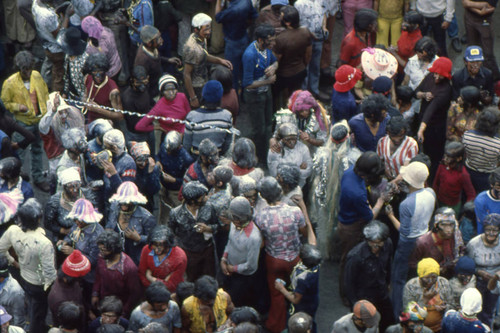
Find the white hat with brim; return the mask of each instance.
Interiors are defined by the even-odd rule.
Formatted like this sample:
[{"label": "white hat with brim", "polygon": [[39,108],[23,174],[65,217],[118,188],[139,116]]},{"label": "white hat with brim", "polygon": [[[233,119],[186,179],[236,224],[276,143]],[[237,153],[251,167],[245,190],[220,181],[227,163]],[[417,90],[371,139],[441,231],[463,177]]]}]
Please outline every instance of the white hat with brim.
[{"label": "white hat with brim", "polygon": [[400,173],[403,179],[410,185],[415,188],[420,189],[425,187],[425,182],[429,175],[429,171],[427,167],[424,163],[420,162],[413,162],[406,166],[402,166]]},{"label": "white hat with brim", "polygon": [[393,55],[386,51],[381,49],[375,48],[368,48],[363,51],[361,58],[361,62],[363,71],[370,79],[374,80],[380,76],[385,76],[391,78],[397,73],[398,68],[398,64],[397,59]]}]

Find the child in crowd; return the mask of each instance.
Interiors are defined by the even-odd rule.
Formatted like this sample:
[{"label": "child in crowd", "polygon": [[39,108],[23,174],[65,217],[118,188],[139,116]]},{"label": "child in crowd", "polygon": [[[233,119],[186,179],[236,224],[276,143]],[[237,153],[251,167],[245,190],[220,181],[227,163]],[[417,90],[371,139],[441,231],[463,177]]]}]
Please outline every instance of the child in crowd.
[{"label": "child in crowd", "polygon": [[[321,255],[316,246],[310,244],[306,244],[301,247],[299,256],[301,260],[294,268],[290,278],[291,282],[288,291],[283,282],[278,279],[275,282],[275,288],[281,292],[290,303],[290,314],[301,312],[305,312],[314,318],[319,304],[319,271],[321,260]],[[316,323],[314,320],[312,333],[316,333]]]},{"label": "child in crowd", "polygon": [[463,190],[466,195],[467,201],[471,201],[475,199],[476,194],[468,173],[463,163],[465,152],[465,148],[463,144],[459,142],[449,142],[445,147],[445,152],[443,160],[439,166],[434,180],[433,187],[436,193],[439,204],[439,206],[448,206],[454,209],[457,216],[459,215],[462,204],[461,201],[461,194]]},{"label": "child in crowd", "polygon": [[462,238],[465,246],[473,238],[477,235],[477,224],[475,212],[475,206],[473,201],[468,201],[470,202],[465,203],[463,209],[463,214],[460,220],[459,224],[459,228],[462,234]]},{"label": "child in crowd", "polygon": [[458,260],[455,266],[455,276],[449,280],[450,287],[452,292],[453,304],[450,304],[451,308],[456,309],[460,309],[460,299],[463,292],[464,291],[469,288],[476,288],[476,278],[475,273],[476,265],[473,259],[467,256],[461,256]]}]

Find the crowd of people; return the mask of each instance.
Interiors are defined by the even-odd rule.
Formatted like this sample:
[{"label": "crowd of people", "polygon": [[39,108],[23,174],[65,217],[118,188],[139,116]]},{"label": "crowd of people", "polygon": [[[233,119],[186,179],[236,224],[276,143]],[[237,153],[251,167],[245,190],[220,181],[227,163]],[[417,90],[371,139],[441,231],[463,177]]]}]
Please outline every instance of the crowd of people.
[{"label": "crowd of people", "polygon": [[[492,17],[497,1],[463,1],[466,34],[460,39],[454,0],[346,0],[269,0],[129,0],[3,0],[7,48],[0,47],[0,72],[7,74],[1,85],[0,116],[0,322],[2,333],[240,332],[301,333],[320,331],[315,318],[320,302],[320,265],[325,260],[339,261],[338,294],[350,314],[331,314],[331,332],[487,332],[495,328],[500,289],[500,74],[494,55]],[[340,50],[332,49],[335,18],[343,19],[344,32]],[[447,56],[447,34],[455,53],[463,53],[464,64],[452,73],[453,63]],[[334,89],[325,93],[325,81]]]}]

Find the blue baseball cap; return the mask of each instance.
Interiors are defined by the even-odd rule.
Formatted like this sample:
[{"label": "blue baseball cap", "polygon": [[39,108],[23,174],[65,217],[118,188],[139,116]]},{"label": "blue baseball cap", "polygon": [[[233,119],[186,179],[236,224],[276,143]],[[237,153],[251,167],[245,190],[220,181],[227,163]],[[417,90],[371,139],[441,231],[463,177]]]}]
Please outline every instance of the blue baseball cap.
[{"label": "blue baseball cap", "polygon": [[483,52],[482,48],[478,46],[473,45],[466,48],[464,59],[467,61],[484,61]]}]

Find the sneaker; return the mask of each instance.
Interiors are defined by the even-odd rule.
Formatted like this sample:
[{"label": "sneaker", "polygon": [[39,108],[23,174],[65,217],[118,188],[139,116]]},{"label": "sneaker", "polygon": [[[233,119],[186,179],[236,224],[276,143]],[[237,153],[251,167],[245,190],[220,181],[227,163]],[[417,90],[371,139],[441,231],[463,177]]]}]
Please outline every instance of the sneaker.
[{"label": "sneaker", "polygon": [[452,39],[451,43],[453,48],[455,52],[459,53],[463,51],[462,50],[460,39],[457,37],[456,37]]}]

